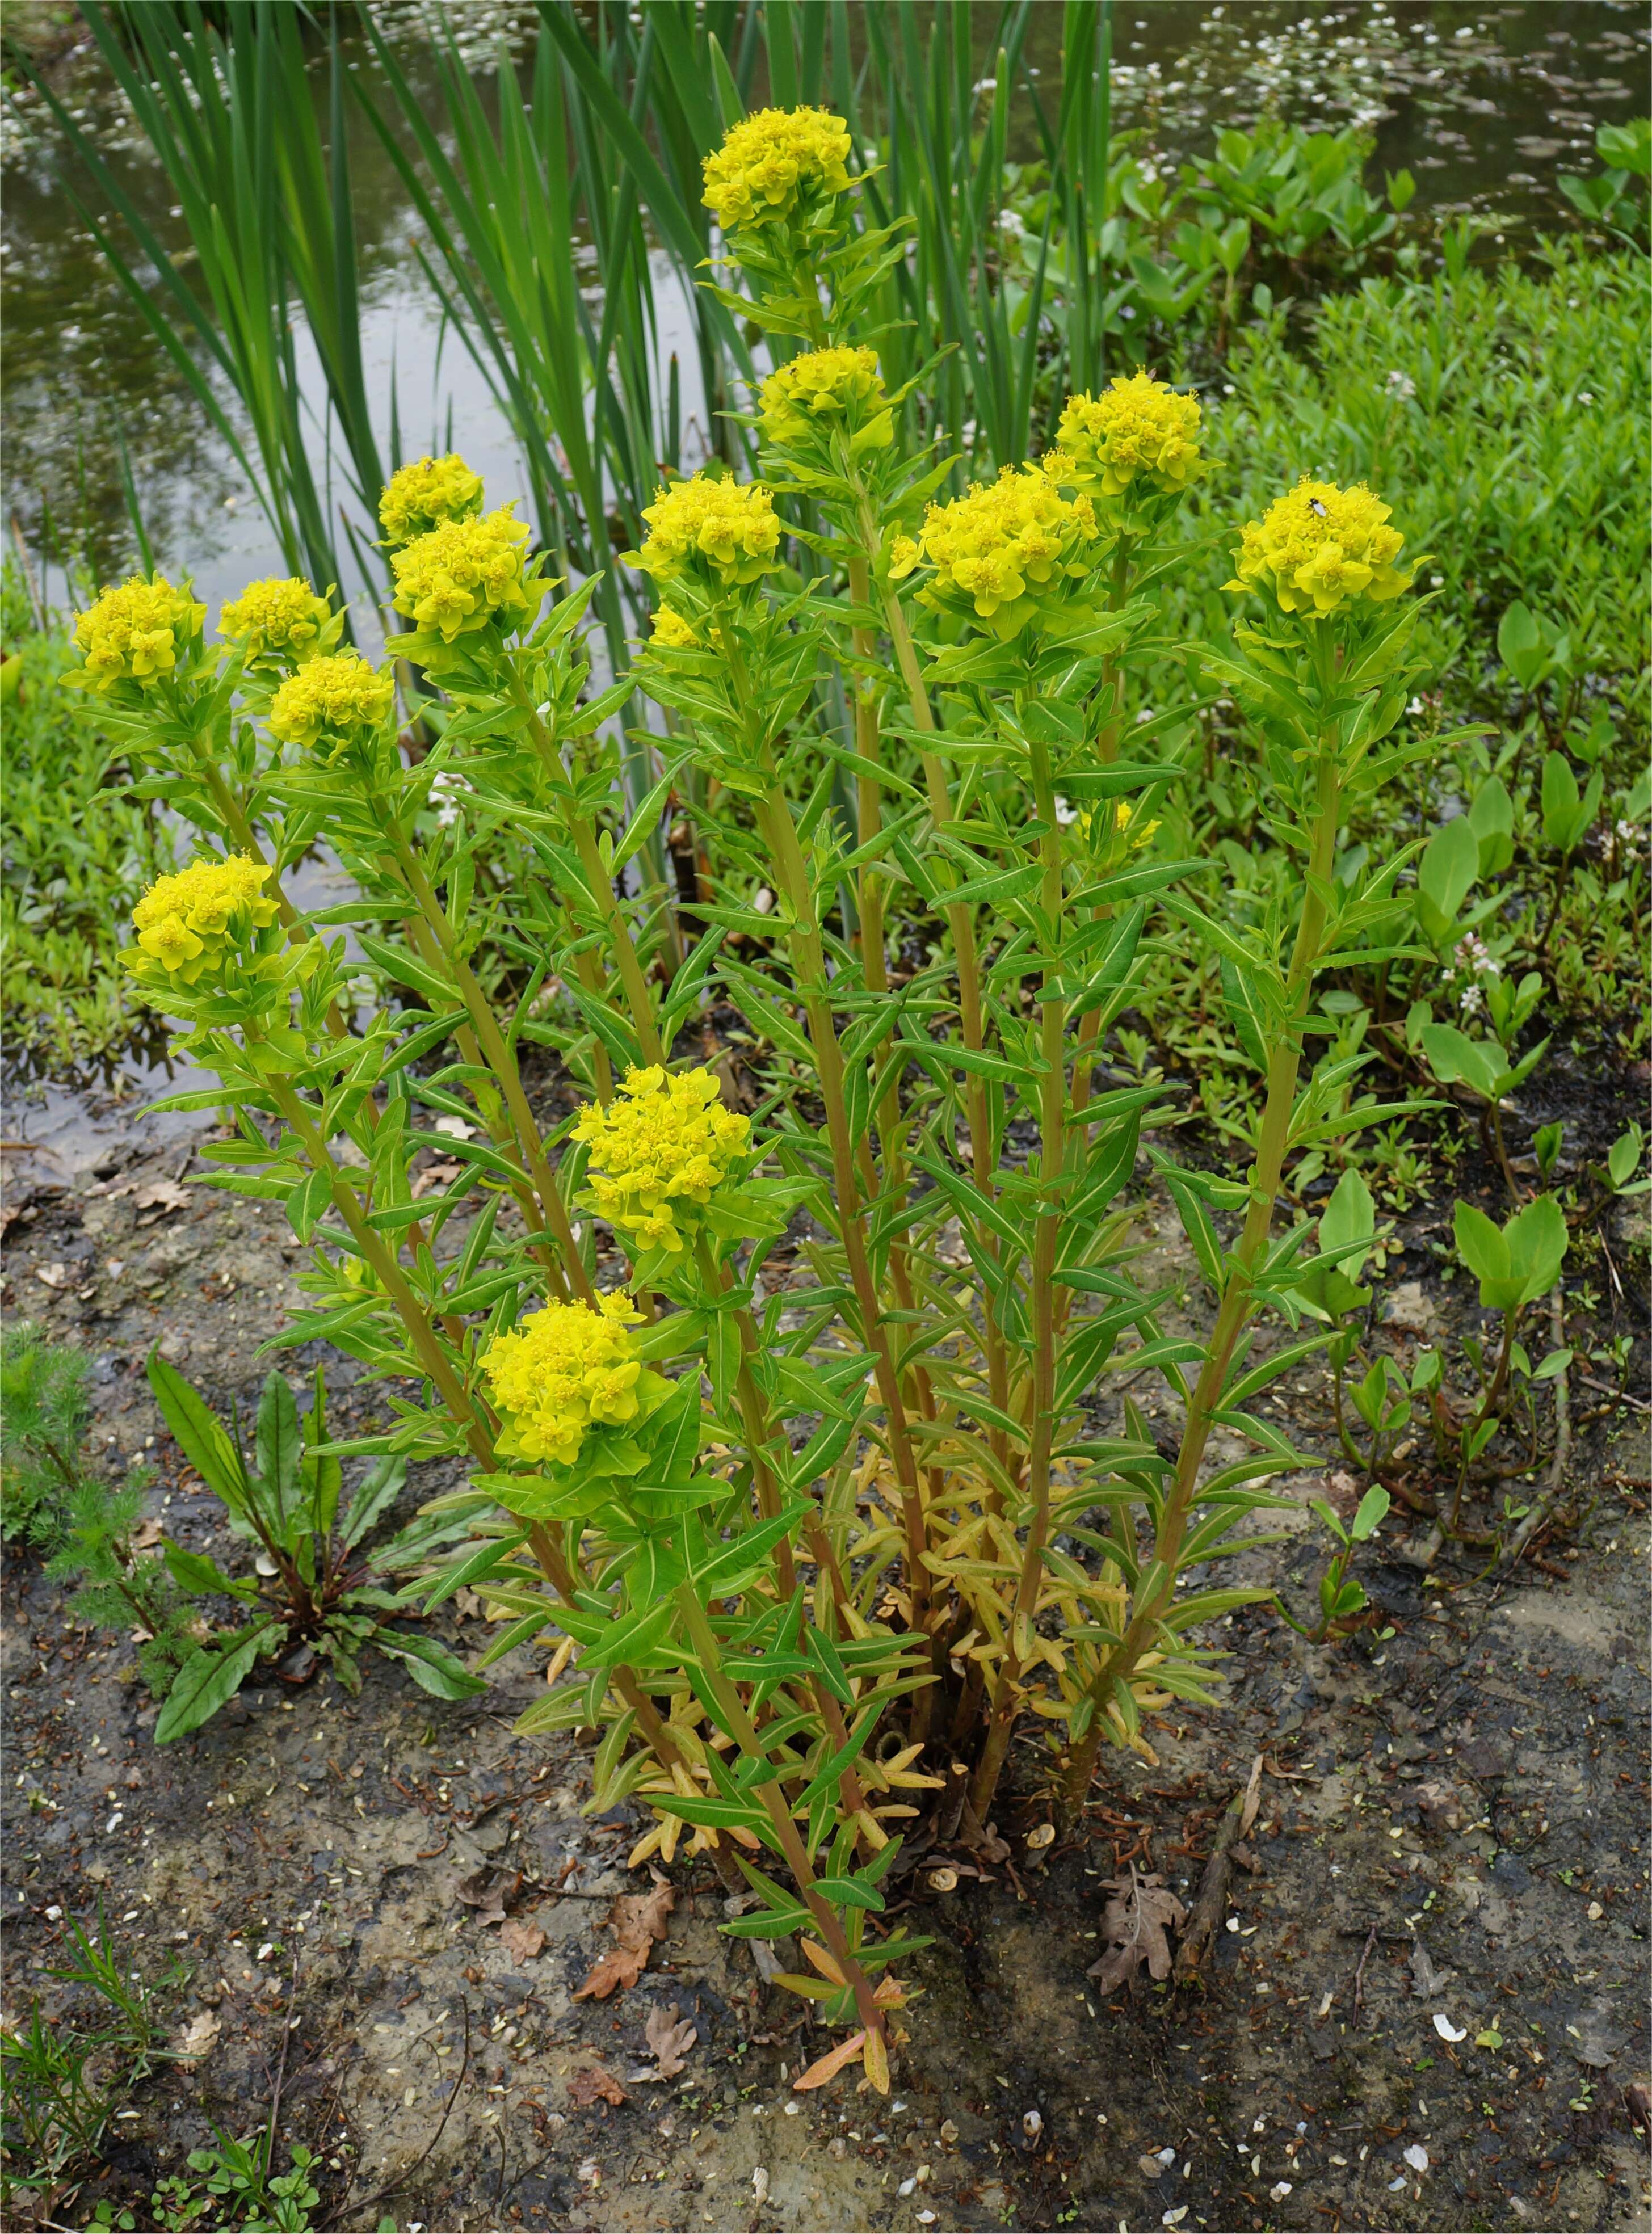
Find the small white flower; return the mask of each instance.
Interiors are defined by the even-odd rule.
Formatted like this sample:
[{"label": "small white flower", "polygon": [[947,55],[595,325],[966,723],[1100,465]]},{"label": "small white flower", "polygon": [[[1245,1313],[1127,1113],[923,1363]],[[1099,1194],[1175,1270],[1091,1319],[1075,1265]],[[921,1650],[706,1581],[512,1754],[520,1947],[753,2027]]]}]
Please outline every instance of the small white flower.
[{"label": "small white flower", "polygon": [[1587,391],[1579,391],[1577,399],[1579,404],[1585,406],[1592,404],[1594,398],[1592,392]]},{"label": "small white flower", "polygon": [[1416,395],[1415,383],[1400,369],[1393,369],[1388,373],[1385,384],[1388,392],[1400,400],[1408,400]]},{"label": "small white flower", "polygon": [[999,231],[1009,238],[1020,239],[1025,236],[1027,230],[1025,223],[1018,212],[1012,209],[1007,208],[1001,212],[998,221]]}]

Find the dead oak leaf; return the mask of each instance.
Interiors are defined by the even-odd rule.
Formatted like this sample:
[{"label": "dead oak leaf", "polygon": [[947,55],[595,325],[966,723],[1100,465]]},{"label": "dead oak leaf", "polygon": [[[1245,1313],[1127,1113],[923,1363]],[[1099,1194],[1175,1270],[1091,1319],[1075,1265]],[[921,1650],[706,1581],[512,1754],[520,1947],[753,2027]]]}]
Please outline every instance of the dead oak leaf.
[{"label": "dead oak leaf", "polygon": [[138,1189],[134,1197],[134,1208],[135,1212],[153,1211],[163,1212],[187,1207],[193,1199],[189,1189],[171,1179],[163,1178]]},{"label": "dead oak leaf", "polygon": [[614,2074],[599,2063],[581,2067],[570,2078],[568,2089],[571,2100],[579,2108],[590,2108],[601,2100],[617,2107],[628,2099],[624,2089]]},{"label": "dead oak leaf", "polygon": [[643,2031],[648,2048],[656,2060],[656,2068],[643,2074],[648,2080],[667,2080],[678,2075],[684,2067],[685,2059],[697,2041],[697,2031],[691,2020],[677,2018],[670,2009],[657,2006],[650,2011]]},{"label": "dead oak leaf", "polygon": [[616,1899],[609,1921],[618,1943],[600,1956],[573,1998],[607,1998],[613,1991],[632,1986],[645,1969],[654,1940],[663,1937],[676,1896],[669,1884],[661,1883],[648,1895],[622,1895]]},{"label": "dead oak leaf", "polygon": [[506,1918],[500,1926],[499,1938],[500,1946],[515,1959],[529,1959],[539,1956],[546,1943],[546,1935],[541,1928],[527,1919]]},{"label": "dead oak leaf", "polygon": [[1102,1934],[1109,1943],[1107,1953],[1087,1972],[1102,1996],[1109,1995],[1123,1983],[1134,1983],[1139,1969],[1145,1964],[1152,1978],[1161,1981],[1170,1976],[1172,1963],[1166,1930],[1181,1926],[1186,1916],[1181,1901],[1164,1885],[1159,1873],[1142,1873],[1133,1868],[1129,1877],[1103,1881],[1109,1895],[1102,1922]]},{"label": "dead oak leaf", "polygon": [[453,1895],[459,1902],[477,1911],[477,1921],[483,1925],[504,1924],[507,1911],[515,1905],[521,1894],[525,1882],[522,1871],[500,1871],[486,1864],[454,1882]]}]

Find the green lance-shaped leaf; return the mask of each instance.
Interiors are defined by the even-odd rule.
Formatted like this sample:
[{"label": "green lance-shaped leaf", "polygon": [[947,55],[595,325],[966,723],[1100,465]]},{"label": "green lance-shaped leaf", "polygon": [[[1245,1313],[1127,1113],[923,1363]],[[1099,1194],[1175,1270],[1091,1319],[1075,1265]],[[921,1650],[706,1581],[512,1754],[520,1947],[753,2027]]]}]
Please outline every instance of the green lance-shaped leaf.
[{"label": "green lance-shaped leaf", "polygon": [[200,1646],[180,1669],[159,1715],[154,1732],[155,1743],[163,1745],[202,1726],[235,1694],[262,1650],[273,1650],[286,1634],[284,1625],[271,1621],[245,1630],[223,1647]]}]

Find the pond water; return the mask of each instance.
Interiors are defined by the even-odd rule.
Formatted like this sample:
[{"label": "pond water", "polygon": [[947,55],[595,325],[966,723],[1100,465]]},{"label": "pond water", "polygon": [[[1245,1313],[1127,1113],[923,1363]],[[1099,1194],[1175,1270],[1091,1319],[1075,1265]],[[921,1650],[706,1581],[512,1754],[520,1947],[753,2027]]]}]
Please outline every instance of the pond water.
[{"label": "pond water", "polygon": [[[1304,123],[1368,125],[1375,137],[1372,176],[1409,166],[1426,211],[1479,210],[1511,246],[1569,221],[1556,173],[1592,170],[1596,123],[1619,121],[1645,107],[1648,10],[1633,0],[1512,0],[1479,7],[1419,0],[1386,5],[1205,4],[1205,0],[1126,0],[1114,13],[1116,121],[1174,160],[1208,146],[1213,128],[1270,110]],[[163,564],[187,565],[213,604],[254,573],[285,570],[251,489],[105,266],[74,204],[91,186],[31,91],[5,117],[3,208],[0,212],[3,500],[51,597],[64,596],[63,558],[77,552],[104,578],[131,561],[121,445],[152,544]],[[506,418],[459,336],[445,326],[417,261],[417,228],[402,186],[369,127],[351,108],[351,162],[363,271],[367,373],[388,434],[393,389],[408,449],[457,442],[488,479],[491,500],[526,493],[523,465]],[[90,46],[42,56],[58,96],[97,134],[123,186],[181,263],[191,252],[161,177]],[[681,359],[689,454],[703,434],[689,313],[679,277],[663,252],[654,258],[661,360]],[[484,87],[501,36],[521,53],[531,36],[532,10],[486,0],[455,0],[449,16]],[[376,0],[404,68],[434,112],[434,74],[414,7]],[[1039,0],[1028,38],[1028,64],[1053,100],[1059,82],[1061,8]],[[295,341],[307,395],[321,392],[307,335]],[[997,9],[976,7],[983,73]],[[326,103],[326,62],[319,56],[311,75],[316,100]],[[371,69],[363,41],[344,48],[351,69]]]}]

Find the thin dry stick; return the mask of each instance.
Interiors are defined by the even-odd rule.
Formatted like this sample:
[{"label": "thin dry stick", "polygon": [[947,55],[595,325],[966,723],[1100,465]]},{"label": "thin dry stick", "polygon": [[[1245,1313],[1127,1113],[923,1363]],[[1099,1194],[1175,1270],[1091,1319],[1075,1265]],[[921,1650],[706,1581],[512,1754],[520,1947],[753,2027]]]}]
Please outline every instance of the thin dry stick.
[{"label": "thin dry stick", "polygon": [[397,2192],[427,2160],[440,2142],[454,2106],[466,2081],[471,2053],[470,2015],[467,2000],[460,2003],[463,2013],[463,2051],[461,2064],[439,2122],[424,2150],[390,2182],[366,2197],[351,2203],[347,2185],[345,2197],[320,2224],[319,2234],[337,2223],[345,2215],[367,2210]]},{"label": "thin dry stick", "polygon": [[1250,1832],[1258,1810],[1263,1755],[1258,1754],[1254,1760],[1246,1785],[1235,1793],[1224,1813],[1203,1871],[1188,1924],[1177,1953],[1174,1968],[1178,1980],[1189,1978],[1206,1958],[1225,1907],[1234,1848]]}]

